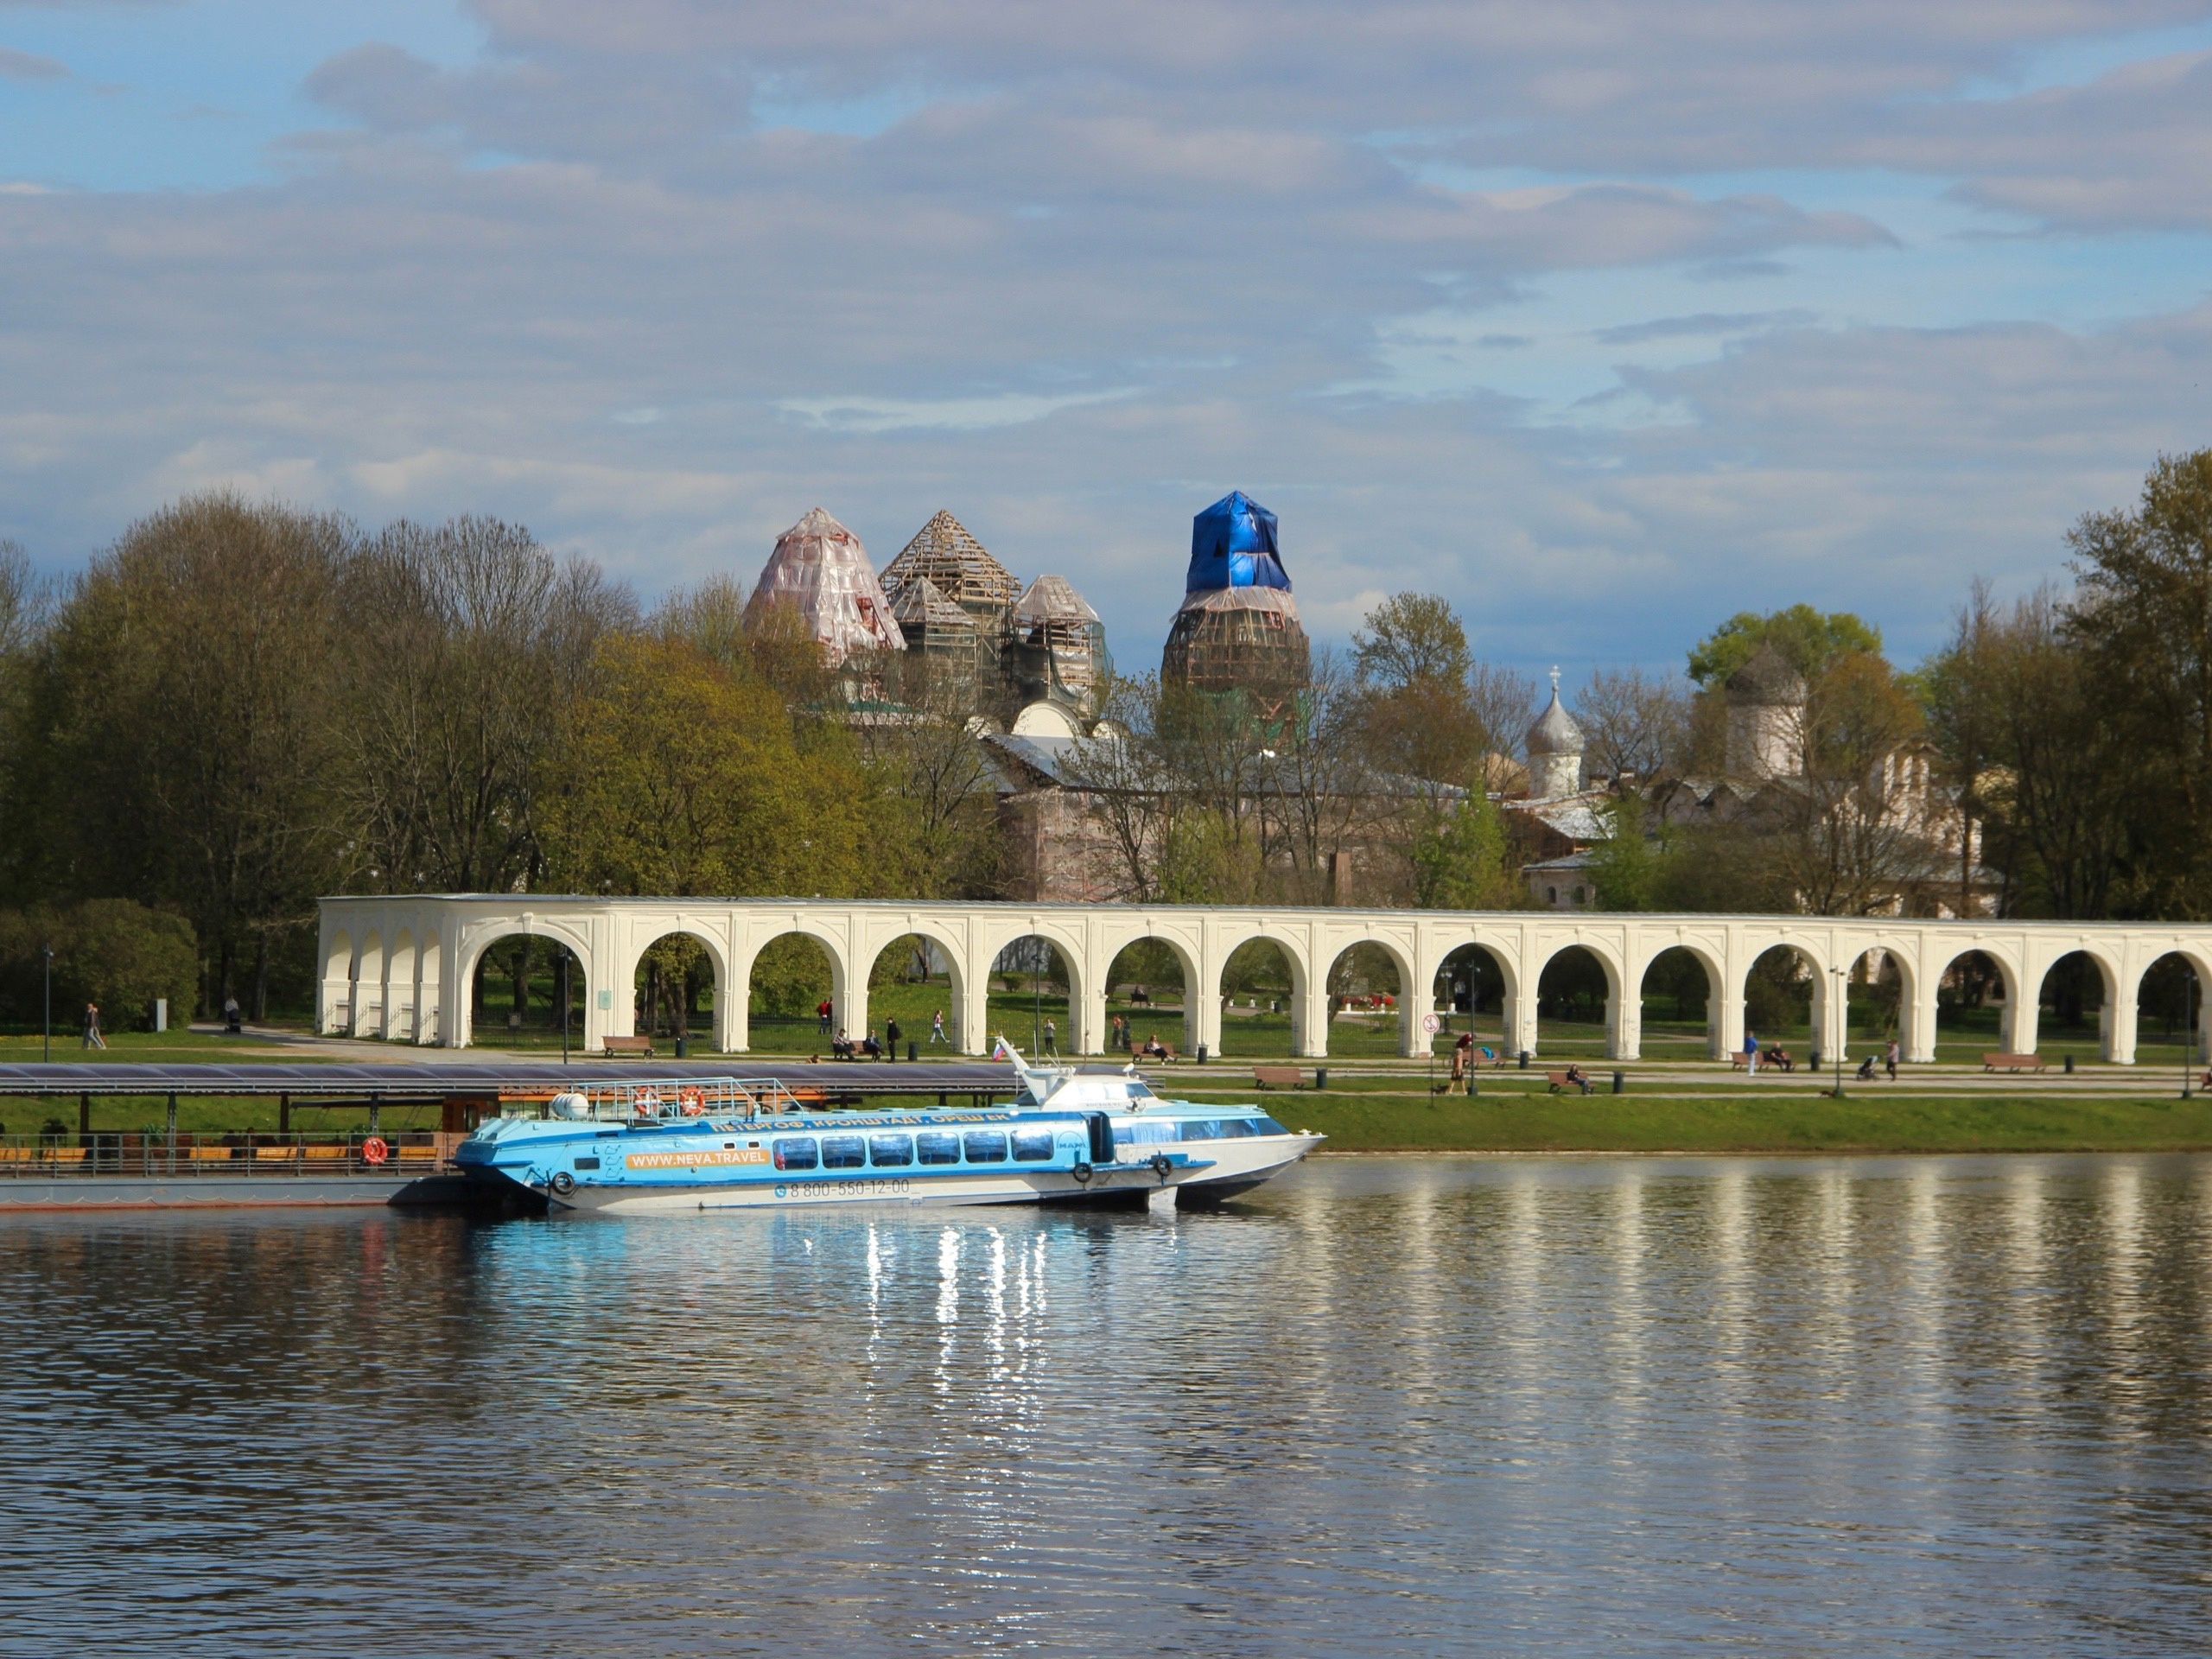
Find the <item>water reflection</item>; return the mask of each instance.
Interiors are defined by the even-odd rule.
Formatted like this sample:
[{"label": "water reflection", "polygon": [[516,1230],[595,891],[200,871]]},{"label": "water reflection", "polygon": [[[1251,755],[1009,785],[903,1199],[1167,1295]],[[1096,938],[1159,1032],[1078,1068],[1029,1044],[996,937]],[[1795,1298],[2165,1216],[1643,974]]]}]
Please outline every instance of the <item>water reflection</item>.
[{"label": "water reflection", "polygon": [[866,1213],[493,1225],[392,1216],[46,1217],[0,1225],[9,1338],[0,1384],[17,1454],[0,1490],[0,1652],[593,1654],[944,1652],[2169,1652],[2201,1646],[2212,1555],[2207,1284],[2212,1164],[2184,1157],[1905,1160],[1349,1160],[1321,1164],[1226,1216]]}]

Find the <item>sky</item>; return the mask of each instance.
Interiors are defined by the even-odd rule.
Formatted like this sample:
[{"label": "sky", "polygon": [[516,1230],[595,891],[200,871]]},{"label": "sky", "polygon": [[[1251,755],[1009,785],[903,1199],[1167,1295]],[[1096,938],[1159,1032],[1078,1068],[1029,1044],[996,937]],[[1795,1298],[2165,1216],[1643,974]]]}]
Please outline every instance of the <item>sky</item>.
[{"label": "sky", "polygon": [[0,1],[0,532],[60,573],[180,493],[220,485],[384,521],[489,512],[600,562],[646,597],[724,571],[752,582],[778,533],[819,504],[857,532],[880,566],[942,506],[1020,575],[1064,574],[1100,609],[1123,671],[1152,669],[1180,590],[1192,514],[1235,487],[1271,507],[1309,632],[1338,645],[1382,596],[1411,588],[1451,599],[1484,658],[1519,668],[1669,667],[1726,615],[1799,602],[1859,612],[1907,663],[1938,646],[1975,576],[2011,594],[2065,575],[2066,529],[2083,513],[2129,504],[2154,459],[2212,442],[2212,3],[2065,0],[1547,0],[1546,4],[1216,0],[1060,7],[979,0],[713,3],[709,0]]}]

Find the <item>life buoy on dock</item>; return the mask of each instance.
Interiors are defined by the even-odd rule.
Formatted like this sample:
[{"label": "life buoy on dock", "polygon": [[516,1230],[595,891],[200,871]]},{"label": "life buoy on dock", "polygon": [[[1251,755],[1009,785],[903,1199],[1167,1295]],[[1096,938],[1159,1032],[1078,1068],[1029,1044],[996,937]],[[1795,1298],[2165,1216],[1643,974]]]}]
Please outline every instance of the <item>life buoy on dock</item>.
[{"label": "life buoy on dock", "polygon": [[369,1164],[380,1166],[387,1160],[390,1150],[387,1143],[380,1136],[372,1135],[362,1143],[360,1150],[363,1160]]}]

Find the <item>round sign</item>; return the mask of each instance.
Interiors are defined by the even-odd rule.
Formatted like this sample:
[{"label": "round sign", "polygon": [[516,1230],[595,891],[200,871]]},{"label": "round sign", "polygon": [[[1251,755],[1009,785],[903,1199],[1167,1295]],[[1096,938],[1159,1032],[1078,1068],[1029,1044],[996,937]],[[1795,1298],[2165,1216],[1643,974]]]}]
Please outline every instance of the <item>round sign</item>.
[{"label": "round sign", "polygon": [[1425,1032],[1433,1036],[1440,1030],[1442,1022],[1440,1017],[1433,1012],[1423,1016],[1422,1026]]}]

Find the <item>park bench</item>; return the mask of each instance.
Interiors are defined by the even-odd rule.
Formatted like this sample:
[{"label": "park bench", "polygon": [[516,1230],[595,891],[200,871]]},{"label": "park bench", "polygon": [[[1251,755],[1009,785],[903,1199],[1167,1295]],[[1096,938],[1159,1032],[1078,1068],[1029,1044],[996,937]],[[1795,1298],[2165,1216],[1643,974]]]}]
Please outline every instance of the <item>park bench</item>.
[{"label": "park bench", "polygon": [[608,1057],[624,1055],[652,1058],[654,1053],[650,1036],[610,1036],[602,1039],[602,1052]]},{"label": "park bench", "polygon": [[1580,1093],[1586,1096],[1592,1092],[1592,1082],[1586,1076],[1578,1083],[1571,1077],[1567,1071],[1547,1071],[1548,1093],[1558,1094],[1570,1088],[1578,1088]]},{"label": "park bench", "polygon": [[1998,1052],[1985,1052],[1980,1057],[1986,1072],[2001,1070],[2009,1071],[2040,1071],[2045,1069],[2046,1062],[2037,1054],[2018,1054]]},{"label": "park bench", "polygon": [[1255,1087],[1264,1089],[1278,1086],[1297,1089],[1304,1086],[1305,1078],[1301,1069],[1294,1065],[1256,1065],[1252,1068]]}]

